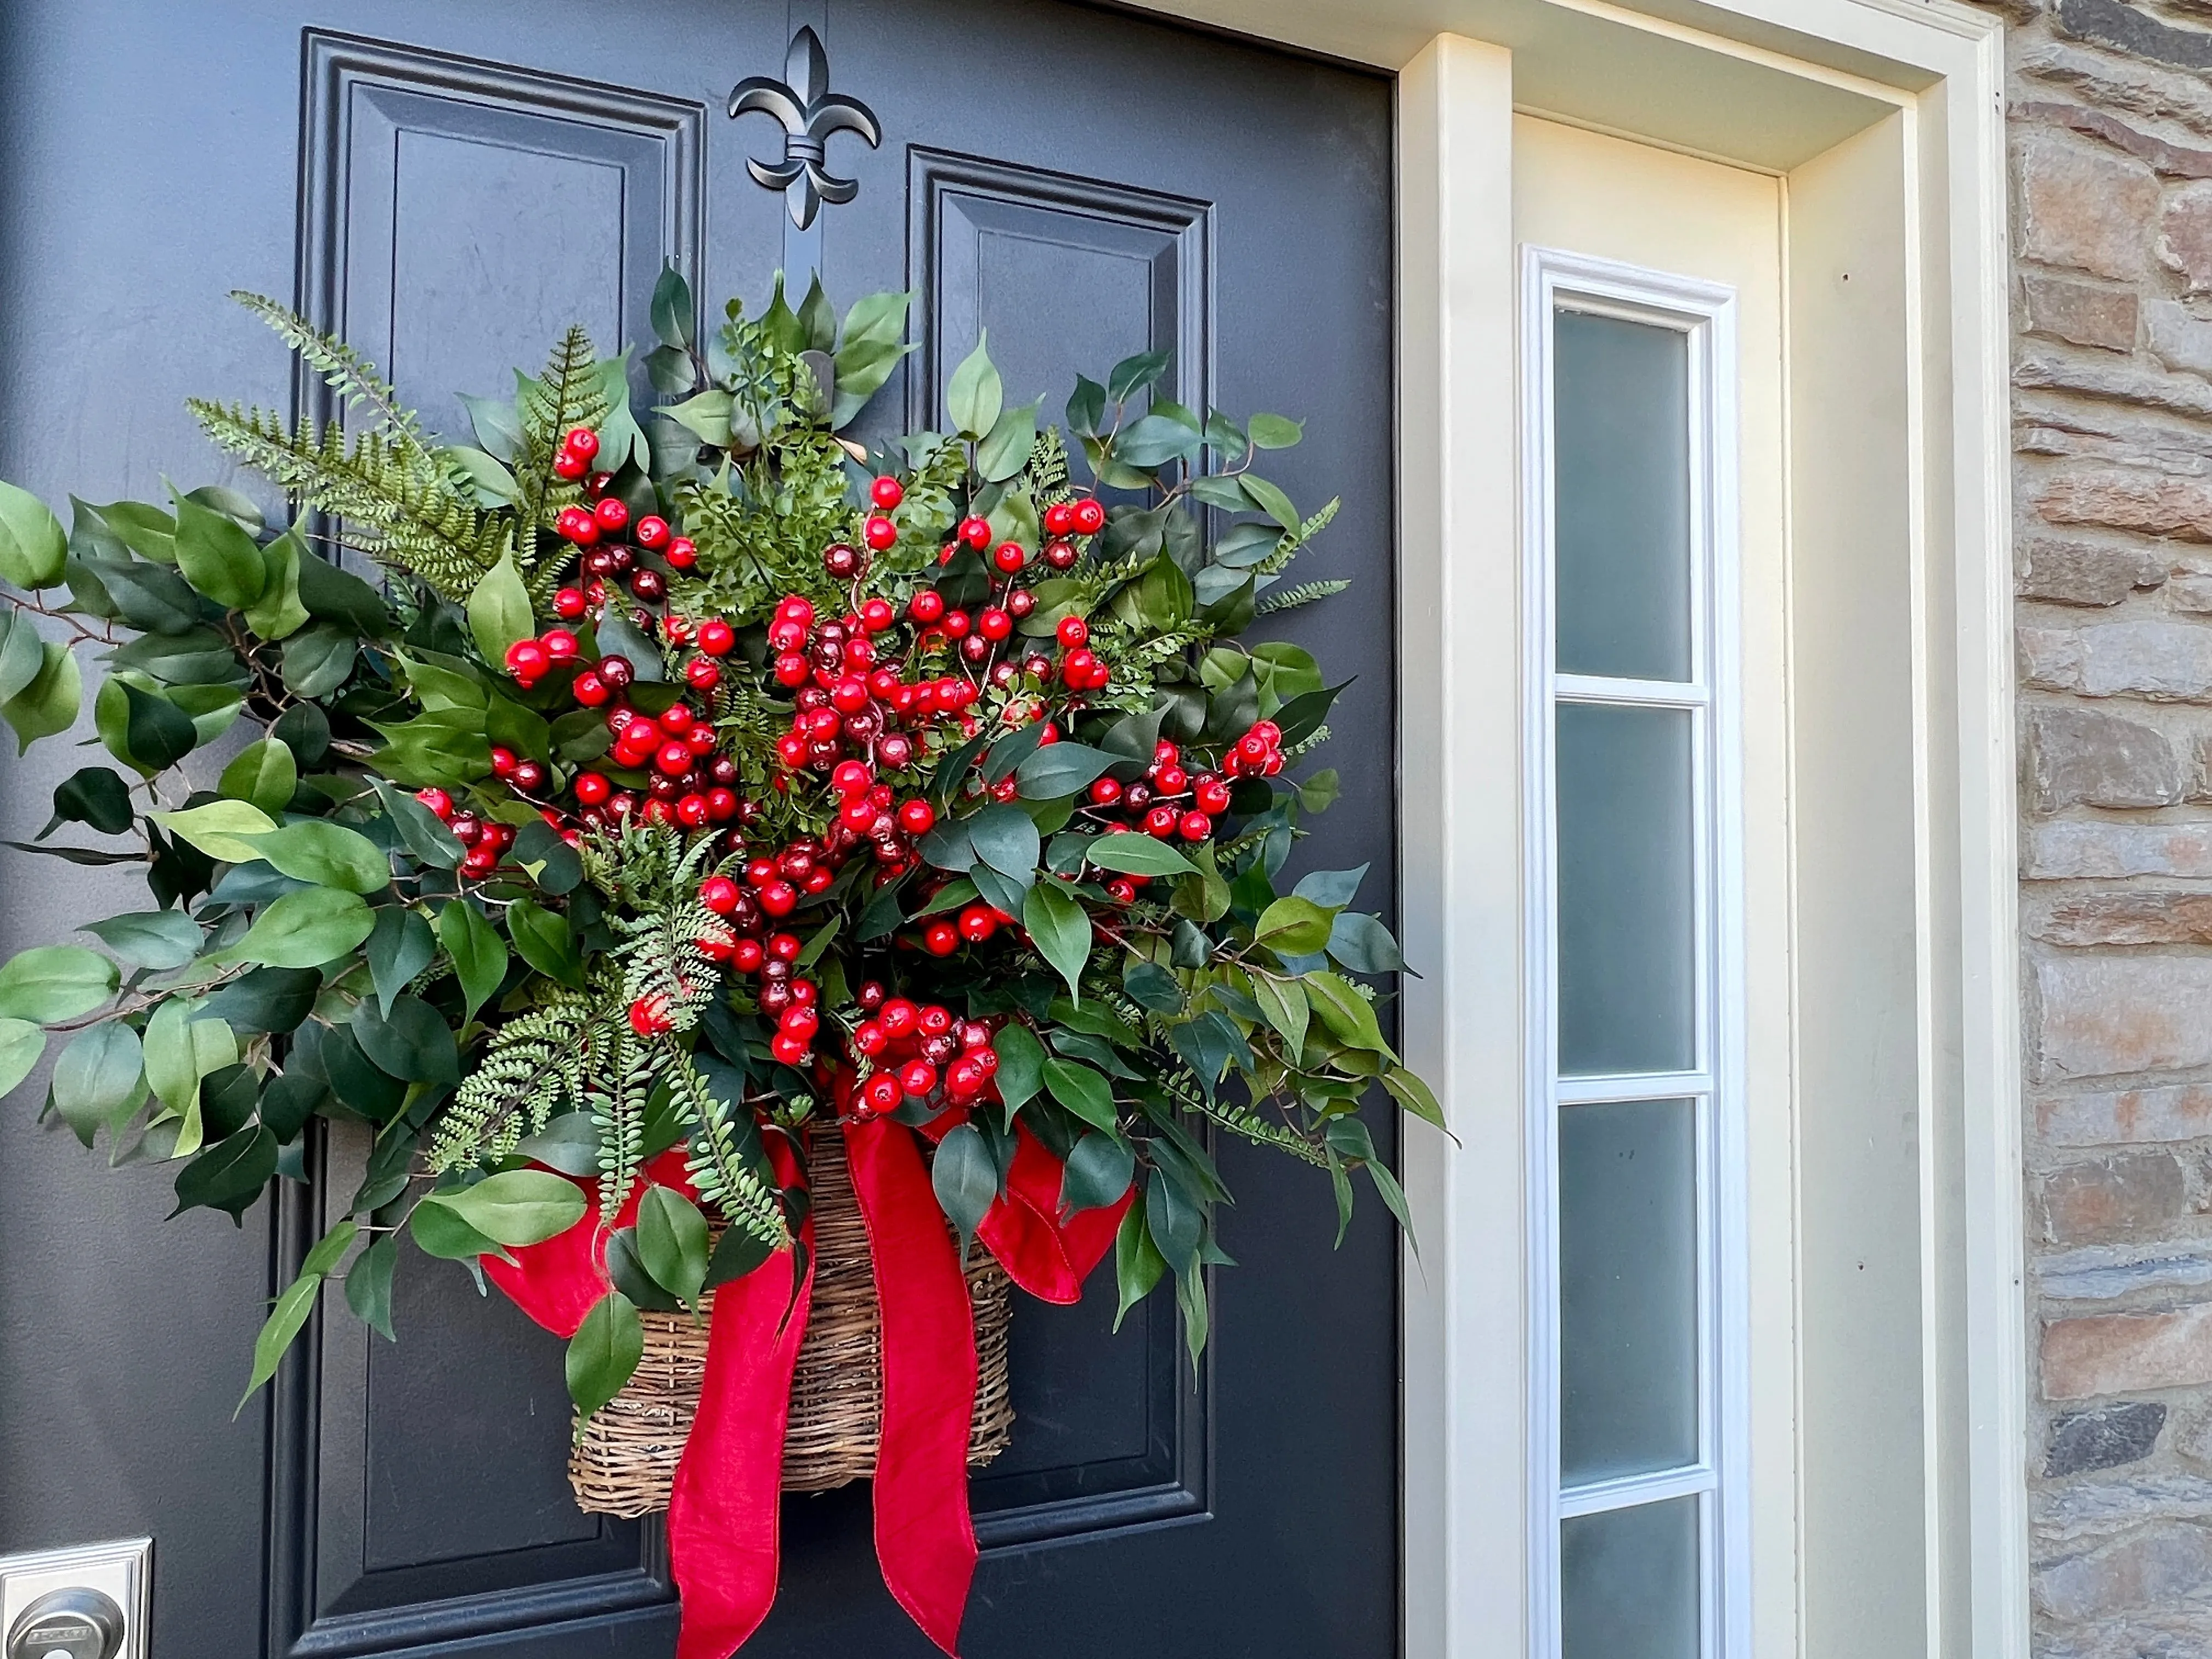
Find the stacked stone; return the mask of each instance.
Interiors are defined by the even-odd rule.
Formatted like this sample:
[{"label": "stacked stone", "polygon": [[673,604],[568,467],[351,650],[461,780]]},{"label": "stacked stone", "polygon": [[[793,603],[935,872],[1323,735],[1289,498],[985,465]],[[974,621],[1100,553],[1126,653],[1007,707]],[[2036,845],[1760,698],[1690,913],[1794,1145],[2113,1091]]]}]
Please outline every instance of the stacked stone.
[{"label": "stacked stone", "polygon": [[2015,269],[2014,422],[2027,1058],[2032,1403],[2037,1435],[2030,1470],[2036,1651],[2041,1659],[2122,1659],[2212,1655],[2212,9],[2200,0],[2131,6],[2117,0],[2032,0],[2008,9]]}]

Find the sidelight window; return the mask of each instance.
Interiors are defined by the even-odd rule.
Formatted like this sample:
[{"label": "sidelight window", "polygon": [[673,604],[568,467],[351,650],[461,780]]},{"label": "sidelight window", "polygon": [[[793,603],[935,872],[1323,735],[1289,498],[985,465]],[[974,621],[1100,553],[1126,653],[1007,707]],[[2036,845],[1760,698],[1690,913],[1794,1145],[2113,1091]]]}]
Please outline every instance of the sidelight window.
[{"label": "sidelight window", "polygon": [[1744,1433],[1740,1272],[1741,1062],[1734,652],[1733,302],[1728,289],[1534,249],[1525,261],[1529,695],[1527,702],[1530,1091],[1534,1659],[1729,1659],[1745,1651],[1741,1484]]}]

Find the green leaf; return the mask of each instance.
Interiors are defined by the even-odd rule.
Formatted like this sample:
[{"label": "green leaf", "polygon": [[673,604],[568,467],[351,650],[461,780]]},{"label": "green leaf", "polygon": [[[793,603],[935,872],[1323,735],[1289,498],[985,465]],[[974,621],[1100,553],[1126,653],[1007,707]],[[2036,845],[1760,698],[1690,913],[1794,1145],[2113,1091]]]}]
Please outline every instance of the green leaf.
[{"label": "green leaf", "polygon": [[14,698],[33,682],[44,664],[43,642],[33,618],[27,611],[9,611],[0,613],[0,703]]},{"label": "green leaf", "polygon": [[197,1206],[225,1210],[238,1217],[256,1199],[276,1170],[278,1148],[276,1138],[267,1128],[256,1125],[238,1131],[203,1151],[176,1174],[177,1212]]},{"label": "green leaf", "polygon": [[365,1000],[356,1006],[349,1025],[363,1052],[378,1068],[401,1079],[437,1086],[457,1085],[460,1074],[454,1035],[433,1007],[419,997],[403,994],[393,1000],[389,1016],[383,1013],[375,1000]]},{"label": "green leaf", "polygon": [[597,625],[597,641],[603,654],[621,655],[630,662],[635,679],[647,683],[659,683],[665,678],[661,651],[622,615],[611,606]]},{"label": "green leaf", "polygon": [[1310,955],[1322,950],[1329,939],[1334,919],[1332,912],[1304,897],[1294,895],[1274,900],[1261,915],[1255,929],[1255,941],[1275,951],[1279,957]]},{"label": "green leaf", "polygon": [[438,945],[428,920],[411,908],[394,906],[380,910],[365,952],[381,1012],[389,1018],[394,998],[434,960]]},{"label": "green leaf", "polygon": [[64,821],[82,822],[103,834],[118,835],[126,832],[136,820],[127,784],[112,770],[103,766],[83,767],[55,788],[52,803],[53,819],[41,834],[41,839]]},{"label": "green leaf", "polygon": [[1079,977],[1088,960],[1092,938],[1091,921],[1082,905],[1050,880],[1033,884],[1022,902],[1022,921],[1039,954],[1066,981],[1072,996],[1079,998]]},{"label": "green leaf", "polygon": [[523,827],[511,852],[512,861],[527,872],[542,891],[556,896],[568,893],[582,882],[583,873],[580,857],[576,849],[568,845],[557,830],[538,818]]},{"label": "green leaf", "polygon": [[384,637],[392,626],[390,612],[381,594],[368,582],[310,550],[303,550],[300,555],[299,596],[308,614],[323,622],[341,625],[350,639]]},{"label": "green leaf", "polygon": [[46,1025],[72,1018],[98,1008],[113,995],[118,979],[115,965],[106,958],[84,947],[48,945],[25,950],[0,967],[0,1018],[19,1018]]},{"label": "green leaf", "polygon": [[131,966],[164,971],[179,967],[197,955],[203,943],[203,929],[191,916],[177,909],[127,914],[87,925],[82,931],[91,933],[113,954]]},{"label": "green leaf", "polygon": [[1407,966],[1394,936],[1377,917],[1362,913],[1343,912],[1335,916],[1327,946],[1328,954],[1345,968],[1355,973],[1378,975],[1403,971]]},{"label": "green leaf", "polygon": [[176,812],[153,812],[149,816],[175,836],[222,863],[250,863],[263,856],[257,842],[277,829],[273,820],[258,808],[244,800],[218,800]]},{"label": "green leaf", "polygon": [[1042,799],[1070,796],[1083,789],[1117,763],[1118,757],[1103,750],[1067,740],[1039,748],[1021,761],[1014,771],[1018,793],[1025,799]]},{"label": "green leaf", "polygon": [[[0,1018],[0,1097],[12,1092],[24,1079],[43,1055],[46,1035],[40,1026],[27,1020]],[[89,1146],[89,1138],[82,1136]]]},{"label": "green leaf", "polygon": [[671,418],[696,436],[702,443],[726,450],[732,446],[732,416],[735,401],[729,392],[712,387],[674,404],[659,406],[659,412]]},{"label": "green leaf", "polygon": [[457,867],[465,851],[444,823],[413,796],[395,790],[380,780],[376,787],[387,814],[409,852],[424,864],[447,870]]},{"label": "green leaf", "polygon": [[976,469],[987,482],[998,483],[1013,478],[1026,468],[1036,443],[1037,431],[1036,403],[1002,410],[977,448]]},{"label": "green leaf", "polygon": [[342,686],[352,671],[359,637],[351,632],[327,623],[319,623],[291,635],[283,644],[281,654],[281,675],[287,687],[301,698],[324,697]]},{"label": "green leaf", "polygon": [[305,819],[250,838],[255,854],[281,872],[298,879],[363,895],[377,893],[391,884],[392,878],[388,855],[361,833],[325,819]]},{"label": "green leaf", "polygon": [[441,1260],[467,1260],[489,1254],[500,1254],[500,1244],[471,1225],[458,1212],[433,1195],[417,1205],[410,1216],[410,1232],[418,1247],[427,1255]]},{"label": "green leaf", "polygon": [[1011,1021],[996,1034],[992,1045],[1000,1062],[994,1082],[1009,1116],[1036,1095],[1042,1084],[1042,1069],[1046,1058],[1045,1051],[1030,1028],[1018,1021]]},{"label": "green leaf", "polygon": [[437,927],[440,942],[454,964],[456,976],[463,990],[466,1016],[471,1018],[503,981],[509,959],[507,945],[495,927],[468,900],[457,898],[447,902],[439,912]]},{"label": "green leaf", "polygon": [[308,621],[308,613],[299,592],[304,545],[295,531],[288,531],[260,549],[267,579],[259,599],[244,609],[246,622],[256,635],[264,640],[281,641],[296,631]]},{"label": "green leaf", "polygon": [[1248,472],[1242,476],[1241,482],[1246,495],[1255,508],[1266,514],[1285,531],[1297,531],[1300,526],[1300,518],[1286,495],[1277,485]]},{"label": "green leaf", "polygon": [[1372,1006],[1348,982],[1332,972],[1318,971],[1304,975],[1302,981],[1314,1010],[1334,1037],[1347,1047],[1395,1059],[1395,1053],[1380,1033]]},{"label": "green leaf", "polygon": [[1123,969],[1123,989],[1131,1000],[1151,1012],[1170,1014],[1181,1012],[1184,1004],[1182,991],[1174,974],[1152,961],[1131,960]]},{"label": "green leaf", "polygon": [[584,985],[583,963],[578,944],[567,917],[526,899],[517,900],[507,911],[507,928],[517,951],[530,966],[559,982],[580,989]]},{"label": "green leaf", "polygon": [[1301,807],[1309,813],[1317,813],[1326,811],[1339,797],[1340,787],[1339,774],[1334,768],[1318,770],[1297,786],[1297,796]]},{"label": "green leaf", "polygon": [[0,576],[16,586],[28,590],[52,586],[61,579],[67,556],[68,539],[54,515],[37,497],[11,483],[0,482]]},{"label": "green leaf", "polygon": [[988,331],[979,330],[978,342],[973,351],[956,368],[946,386],[945,401],[946,412],[958,433],[976,440],[991,431],[1000,418],[1003,403],[1003,388],[1000,374],[991,362],[987,350]]},{"label": "green leaf", "polygon": [[1152,1239],[1164,1258],[1179,1274],[1195,1265],[1201,1231],[1201,1216],[1198,1205],[1160,1169],[1152,1170],[1146,1183],[1145,1210]]},{"label": "green leaf", "polygon": [[1279,450],[1293,447],[1300,441],[1303,434],[1303,422],[1276,415],[1261,413],[1250,416],[1248,424],[1249,435],[1253,447],[1261,449]]},{"label": "green leaf", "polygon": [[1026,881],[1036,870],[1042,850],[1042,841],[1035,822],[1018,807],[1007,803],[994,803],[962,822],[973,852],[983,863],[1017,880]]},{"label": "green leaf", "polygon": [[423,1203],[443,1205],[483,1236],[503,1246],[519,1248],[541,1243],[566,1231],[583,1218],[587,1206],[583,1193],[572,1181],[547,1170],[517,1170],[498,1173],[458,1192],[431,1194]]},{"label": "green leaf", "polygon": [[1154,877],[1197,874],[1197,867],[1175,848],[1147,834],[1117,832],[1097,837],[1087,848],[1090,862],[1103,869]]},{"label": "green leaf", "polygon": [[1123,428],[1115,440],[1112,449],[1115,458],[1129,465],[1149,471],[1176,459],[1194,458],[1200,445],[1200,435],[1183,424],[1164,415],[1152,414],[1142,417]]},{"label": "green leaf", "polygon": [[1145,1204],[1140,1194],[1124,1215],[1116,1238],[1117,1308],[1113,1328],[1117,1333],[1127,1313],[1151,1292],[1165,1272],[1167,1264],[1151,1239]]},{"label": "green leaf", "polygon": [[82,672],[73,653],[64,646],[52,641],[43,641],[40,667],[29,684],[0,705],[0,718],[4,718],[18,736],[20,754],[39,738],[67,730],[76,720],[82,703]]},{"label": "green leaf", "polygon": [[52,1080],[55,1106],[84,1146],[91,1146],[96,1129],[104,1124],[119,1127],[145,1098],[147,1089],[140,1038],[136,1031],[118,1020],[92,1026],[75,1036],[57,1060]]},{"label": "green leaf", "polygon": [[708,1223],[696,1206],[675,1190],[660,1185],[648,1185],[640,1202],[636,1222],[636,1247],[644,1268],[660,1286],[684,1303],[696,1301],[704,1286],[710,1255]]},{"label": "green leaf", "polygon": [[[125,681],[110,681],[119,687],[125,702],[121,758],[149,775],[177,764],[195,745],[199,738],[192,720],[181,707],[165,696],[143,690]],[[103,686],[102,702],[107,702]]]},{"label": "green leaf", "polygon": [[686,349],[694,343],[696,325],[696,307],[690,283],[672,263],[665,263],[653,288],[649,307],[650,323],[657,337],[668,346]]},{"label": "green leaf", "polygon": [[568,1347],[565,1365],[568,1389],[581,1416],[586,1419],[612,1400],[631,1377],[642,1354],[642,1326],[635,1306],[620,1292],[611,1291],[588,1314]]},{"label": "green leaf", "polygon": [[742,1227],[728,1227],[712,1251],[703,1286],[709,1290],[748,1274],[766,1261],[776,1248]]},{"label": "green leaf", "polygon": [[1084,1134],[1068,1155],[1065,1164],[1060,1202],[1062,1210],[1071,1212],[1104,1207],[1118,1201],[1130,1187],[1134,1173],[1134,1150],[1117,1136],[1093,1131]]},{"label": "green leaf", "polygon": [[1046,1060],[1042,1068],[1042,1082],[1054,1100],[1075,1115],[1099,1129],[1114,1133],[1117,1128],[1117,1115],[1109,1080],[1093,1068],[1067,1060],[1055,1058]]},{"label": "green leaf", "polygon": [[234,1415],[234,1419],[257,1390],[273,1377],[282,1358],[305,1326],[314,1307],[324,1278],[322,1272],[303,1273],[279,1296],[256,1340],[248,1384]]},{"label": "green leaf", "polygon": [[1136,354],[1117,363],[1109,375],[1106,389],[1108,396],[1116,402],[1126,401],[1145,387],[1158,380],[1166,369],[1171,359],[1170,350],[1162,349]]},{"label": "green leaf", "polygon": [[322,975],[315,969],[256,968],[208,999],[204,1012],[218,1018],[235,1030],[273,1033],[291,1032],[307,1018],[322,990]]},{"label": "green leaf", "polygon": [[269,576],[260,548],[249,533],[233,520],[204,507],[185,495],[176,499],[175,554],[179,571],[196,591],[229,610],[242,610],[261,598]]},{"label": "green leaf", "polygon": [[481,578],[469,597],[466,611],[471,634],[486,662],[496,668],[502,666],[507,648],[518,641],[535,635],[536,625],[526,587],[510,550]]},{"label": "green leaf", "polygon": [[350,1265],[344,1281],[347,1304],[359,1319],[388,1340],[396,1340],[392,1321],[392,1285],[398,1256],[398,1234],[388,1233],[380,1236]]},{"label": "green leaf", "polygon": [[271,738],[263,738],[247,746],[223,769],[218,784],[219,793],[227,798],[247,801],[272,818],[284,810],[297,788],[298,767],[290,748]]},{"label": "green leaf", "polygon": [[936,1148],[932,1164],[932,1183],[941,1208],[959,1232],[963,1256],[979,1224],[1000,1192],[997,1165],[981,1133],[973,1124],[962,1124],[947,1133]]},{"label": "green leaf", "polygon": [[1310,1008],[1299,982],[1294,979],[1279,979],[1257,972],[1250,975],[1253,994],[1268,1024],[1283,1038],[1285,1055],[1294,1065],[1302,1052],[1310,1018]]},{"label": "green leaf", "polygon": [[228,957],[285,968],[315,968],[337,960],[356,950],[372,932],[375,920],[367,902],[356,894],[324,887],[312,887],[283,895],[263,909],[242,939],[223,954]]},{"label": "green leaf", "polygon": [[1401,1066],[1384,1070],[1380,1079],[1384,1088],[1403,1109],[1448,1132],[1444,1113],[1429,1085],[1415,1073]]}]

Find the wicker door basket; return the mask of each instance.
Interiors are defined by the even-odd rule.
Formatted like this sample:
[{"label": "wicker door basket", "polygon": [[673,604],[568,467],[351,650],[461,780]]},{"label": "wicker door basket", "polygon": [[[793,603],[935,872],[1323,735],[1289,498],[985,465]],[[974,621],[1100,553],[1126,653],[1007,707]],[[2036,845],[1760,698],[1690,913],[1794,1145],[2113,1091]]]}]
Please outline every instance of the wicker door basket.
[{"label": "wicker door basket", "polygon": [[[785,1492],[818,1492],[872,1476],[878,1450],[880,1390],[879,1316],[866,1234],[837,1136],[818,1137],[810,1158],[816,1253],[811,1310],[794,1371],[782,1474]],[[629,1383],[581,1428],[572,1453],[569,1476],[580,1509],[629,1518],[667,1510],[678,1462],[696,1414],[708,1345],[708,1322],[688,1313],[645,1312],[643,1356]],[[1009,1444],[1013,1419],[1007,1378],[1012,1282],[987,1251],[971,1252],[966,1275],[975,1322],[978,1378],[969,1457],[970,1468],[983,1467]]]}]

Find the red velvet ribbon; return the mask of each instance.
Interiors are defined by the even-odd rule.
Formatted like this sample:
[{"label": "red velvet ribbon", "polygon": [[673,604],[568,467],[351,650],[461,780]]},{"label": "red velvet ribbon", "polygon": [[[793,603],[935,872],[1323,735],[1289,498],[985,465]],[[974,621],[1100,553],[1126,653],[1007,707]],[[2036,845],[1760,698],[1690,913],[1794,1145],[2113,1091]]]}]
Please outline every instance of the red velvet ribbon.
[{"label": "red velvet ribbon", "polygon": [[[977,1377],[972,1313],[963,1275],[914,1133],[888,1121],[846,1123],[846,1154],[867,1235],[881,1315],[883,1400],[874,1498],[876,1549],[887,1588],[920,1628],[947,1655],[953,1655],[977,1556],[968,1499],[966,1462]],[[677,1472],[668,1522],[671,1557],[684,1607],[677,1659],[724,1659],[754,1633],[773,1604],[779,1573],[781,1459],[793,1373],[810,1309],[811,1219],[805,1230],[810,1269],[793,1291],[794,1251],[780,1250],[751,1273],[716,1289],[699,1407]],[[1113,1240],[1129,1200],[1063,1218],[1059,1209],[1063,1165],[1024,1127],[1019,1127],[1006,1192],[987,1212],[977,1235],[1019,1285],[1048,1302],[1072,1303]],[[535,1322],[567,1338],[610,1288],[594,1181],[578,1180],[592,1206],[568,1232],[484,1263],[486,1273]],[[645,1179],[695,1197],[681,1152],[668,1152],[647,1165]],[[779,1182],[790,1186],[799,1177],[796,1157],[780,1134],[765,1138]],[[643,1182],[617,1213],[614,1228],[634,1224]],[[936,1139],[957,1121],[951,1114],[923,1133]],[[850,1083],[838,1079],[840,1109],[849,1103]]]}]

